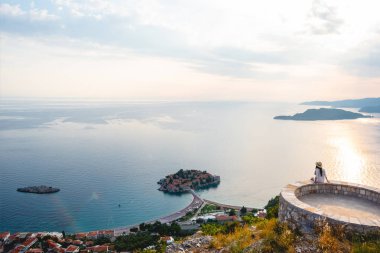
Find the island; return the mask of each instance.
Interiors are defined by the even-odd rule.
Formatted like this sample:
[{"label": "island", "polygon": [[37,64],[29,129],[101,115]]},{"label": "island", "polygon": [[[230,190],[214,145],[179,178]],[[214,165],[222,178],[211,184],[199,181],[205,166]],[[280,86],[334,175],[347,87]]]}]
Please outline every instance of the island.
[{"label": "island", "polygon": [[380,105],[376,105],[378,106],[368,106],[362,107],[359,111],[359,112],[374,113],[380,113]]},{"label": "island", "polygon": [[292,116],[278,116],[274,117],[274,119],[281,120],[288,120],[305,121],[328,120],[342,120],[349,119],[368,118],[372,118],[373,116],[368,115],[364,115],[360,113],[356,113],[340,109],[326,108],[320,108],[318,109],[309,109],[302,113],[298,113]]},{"label": "island", "polygon": [[22,188],[18,188],[17,191],[20,192],[32,193],[41,194],[45,194],[54,193],[60,191],[60,189],[59,188],[55,188],[48,186],[42,185],[40,186],[31,186]]},{"label": "island", "polygon": [[169,193],[181,193],[186,192],[190,190],[195,190],[204,189],[212,187],[216,187],[220,182],[220,177],[209,173],[207,171],[193,170],[182,170],[182,169],[174,174],[169,175],[157,182],[161,186],[158,190]]},{"label": "island", "polygon": [[380,113],[380,97],[376,98],[372,98],[354,99],[341,100],[333,101],[312,101],[300,103],[303,105],[310,105],[325,106],[329,106],[337,108],[360,108],[359,112],[376,113]]}]

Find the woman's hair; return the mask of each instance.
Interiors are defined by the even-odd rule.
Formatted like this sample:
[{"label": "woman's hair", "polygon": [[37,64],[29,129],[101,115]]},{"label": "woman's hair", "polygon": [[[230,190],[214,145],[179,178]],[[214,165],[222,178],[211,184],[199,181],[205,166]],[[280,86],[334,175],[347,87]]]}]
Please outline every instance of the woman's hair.
[{"label": "woman's hair", "polygon": [[322,177],[323,176],[322,172],[322,168],[318,166],[315,167],[318,169],[319,169],[320,176]]}]

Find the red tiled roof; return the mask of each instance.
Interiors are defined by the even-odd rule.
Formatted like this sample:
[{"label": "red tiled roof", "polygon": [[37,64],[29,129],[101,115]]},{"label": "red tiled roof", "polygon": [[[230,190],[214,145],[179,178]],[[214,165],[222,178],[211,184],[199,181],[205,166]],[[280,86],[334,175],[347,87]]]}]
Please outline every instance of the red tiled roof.
[{"label": "red tiled roof", "polygon": [[86,235],[89,236],[97,236],[98,234],[98,232],[97,231],[94,231],[90,232]]},{"label": "red tiled roof", "polygon": [[216,218],[217,221],[234,221],[238,218],[235,216],[221,215],[217,215]]},{"label": "red tiled roof", "polygon": [[7,231],[5,232],[0,233],[0,239],[4,239],[10,236],[10,232]]},{"label": "red tiled roof", "polygon": [[39,248],[33,248],[35,249],[30,249],[26,252],[29,253],[43,253],[43,250]]},{"label": "red tiled roof", "polygon": [[37,243],[37,239],[35,238],[31,238],[27,239],[25,242],[24,241],[22,245],[26,247],[29,247],[32,246],[36,241]]},{"label": "red tiled roof", "polygon": [[75,234],[75,236],[78,240],[78,238],[83,238],[87,236],[87,233],[79,233]]},{"label": "red tiled roof", "polygon": [[74,245],[69,245],[66,250],[66,252],[73,252],[79,249],[79,247]]},{"label": "red tiled roof", "polygon": [[86,241],[85,245],[86,244],[88,246],[93,245],[95,243],[92,241]]},{"label": "red tiled roof", "polygon": [[82,245],[83,243],[83,241],[79,240],[74,240],[72,243],[75,245]]},{"label": "red tiled roof", "polygon": [[59,247],[57,243],[56,243],[52,240],[47,240],[47,242],[50,248],[58,248]]},{"label": "red tiled roof", "polygon": [[108,249],[109,247],[105,245],[96,245],[98,246],[90,247],[87,249],[90,250],[94,252],[103,252],[108,251]]}]

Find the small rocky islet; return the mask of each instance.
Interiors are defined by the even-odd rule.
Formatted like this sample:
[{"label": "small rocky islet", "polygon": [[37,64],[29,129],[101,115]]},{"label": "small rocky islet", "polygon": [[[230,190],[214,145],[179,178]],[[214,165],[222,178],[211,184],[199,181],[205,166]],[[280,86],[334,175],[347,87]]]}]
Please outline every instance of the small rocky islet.
[{"label": "small rocky islet", "polygon": [[212,187],[216,187],[220,182],[220,176],[210,174],[206,171],[194,170],[184,170],[182,169],[174,174],[167,175],[166,177],[162,179],[157,182],[160,186],[159,190],[168,193],[183,193],[192,190],[206,189]]},{"label": "small rocky islet", "polygon": [[18,193],[19,192],[32,193],[41,194],[45,194],[54,193],[60,191],[60,189],[58,188],[51,187],[49,186],[41,185],[39,186],[32,186],[21,188],[17,188]]}]

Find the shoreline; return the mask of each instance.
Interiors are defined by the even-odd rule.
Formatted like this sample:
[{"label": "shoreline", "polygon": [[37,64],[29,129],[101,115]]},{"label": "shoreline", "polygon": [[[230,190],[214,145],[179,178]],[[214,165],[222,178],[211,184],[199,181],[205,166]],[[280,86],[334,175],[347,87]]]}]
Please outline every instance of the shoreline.
[{"label": "shoreline", "polygon": [[[172,222],[186,215],[186,213],[193,210],[201,207],[205,201],[192,190],[188,192],[193,195],[193,199],[190,203],[190,204],[180,210],[165,216],[155,219],[143,222],[141,223],[150,224],[154,223],[158,221],[162,223],[167,223]],[[138,225],[140,224],[136,224],[132,225],[127,226],[110,229],[114,231],[114,236],[119,236],[125,233],[125,234],[129,233],[131,228],[140,226]],[[102,231],[100,230],[94,230],[97,231]]]},{"label": "shoreline", "polygon": [[[179,219],[185,216],[190,211],[197,210],[197,214],[205,204],[212,204],[220,207],[224,209],[232,209],[239,210],[244,206],[236,206],[227,204],[223,204],[218,202],[205,199],[201,198],[193,189],[187,191],[187,193],[190,193],[193,197],[192,201],[188,205],[181,209],[165,216],[141,222],[137,224],[128,225],[119,227],[99,229],[95,230],[87,231],[83,231],[67,232],[67,234],[87,234],[92,233],[101,234],[105,231],[112,231],[114,236],[116,237],[121,235],[131,233],[130,229],[136,227],[138,228],[141,223],[148,224],[152,224],[158,221],[163,224],[170,223]],[[246,207],[249,212],[256,208]],[[43,232],[41,231],[35,231],[34,233]],[[15,232],[20,232],[19,230]],[[49,232],[54,232],[53,230]]]}]

